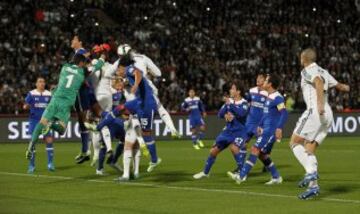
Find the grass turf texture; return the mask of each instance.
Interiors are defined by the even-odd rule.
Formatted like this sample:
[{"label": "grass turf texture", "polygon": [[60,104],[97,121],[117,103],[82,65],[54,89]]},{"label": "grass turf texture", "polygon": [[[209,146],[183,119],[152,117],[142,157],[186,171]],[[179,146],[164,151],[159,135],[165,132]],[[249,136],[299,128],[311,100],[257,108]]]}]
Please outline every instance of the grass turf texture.
[{"label": "grass turf texture", "polygon": [[360,149],[360,138],[348,137],[333,137],[327,139],[319,149],[317,155],[319,163],[321,194],[317,199],[306,201],[299,200],[296,196],[304,190],[297,187],[297,182],[302,178],[304,171],[298,163],[289,148],[287,139],[275,146],[272,157],[284,179],[284,184],[273,186],[266,186],[262,184],[269,179],[269,173],[261,173],[262,163],[258,162],[245,183],[238,185],[226,176],[226,171],[234,169],[234,161],[230,152],[226,150],[219,156],[212,169],[210,178],[202,180],[193,180],[192,175],[202,170],[205,161],[212,141],[206,141],[207,148],[197,151],[192,148],[190,141],[180,141],[158,142],[158,154],[163,160],[162,164],[151,173],[146,173],[147,159],[142,158],[141,171],[141,179],[124,184],[119,184],[112,181],[117,175],[109,166],[105,168],[108,176],[100,177],[95,175],[95,169],[90,167],[88,162],[82,165],[75,165],[74,158],[80,147],[80,143],[65,143],[55,142],[55,158],[56,172],[50,172],[46,171],[46,156],[44,144],[37,146],[37,159],[36,172],[34,176],[26,175],[27,165],[25,158],[26,144],[0,144],[0,213],[156,213],[277,213],[360,213],[360,161],[357,154]]}]

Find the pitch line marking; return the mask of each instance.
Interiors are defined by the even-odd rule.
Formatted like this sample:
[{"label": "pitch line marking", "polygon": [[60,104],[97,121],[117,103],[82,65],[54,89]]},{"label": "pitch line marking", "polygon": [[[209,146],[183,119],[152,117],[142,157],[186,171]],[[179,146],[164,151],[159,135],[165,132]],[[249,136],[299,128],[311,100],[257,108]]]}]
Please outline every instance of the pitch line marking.
[{"label": "pitch line marking", "polygon": [[[81,180],[89,182],[102,183],[114,183],[122,185],[135,186],[140,186],[160,188],[167,189],[179,190],[188,191],[211,192],[227,193],[236,194],[256,196],[273,197],[284,198],[299,199],[295,196],[276,194],[256,192],[253,192],[237,190],[210,189],[191,187],[170,186],[164,185],[153,184],[134,182],[129,182],[117,183],[113,181],[92,179],[88,180],[74,177],[63,176],[49,175],[41,175],[21,173],[6,172],[0,171],[0,175],[15,176],[24,177],[43,178],[47,179],[70,180]],[[341,199],[335,198],[320,198],[320,200],[325,201],[345,203],[360,204],[360,200]]]}]

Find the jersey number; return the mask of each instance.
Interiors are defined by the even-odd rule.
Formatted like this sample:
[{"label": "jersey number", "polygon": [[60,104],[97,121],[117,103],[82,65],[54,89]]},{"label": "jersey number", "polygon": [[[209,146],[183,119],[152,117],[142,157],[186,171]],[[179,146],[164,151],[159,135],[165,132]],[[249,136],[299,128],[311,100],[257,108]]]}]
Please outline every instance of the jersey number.
[{"label": "jersey number", "polygon": [[67,81],[65,88],[66,86],[66,88],[70,88],[71,85],[73,81],[74,77],[74,75],[68,75],[67,77],[66,75]]}]

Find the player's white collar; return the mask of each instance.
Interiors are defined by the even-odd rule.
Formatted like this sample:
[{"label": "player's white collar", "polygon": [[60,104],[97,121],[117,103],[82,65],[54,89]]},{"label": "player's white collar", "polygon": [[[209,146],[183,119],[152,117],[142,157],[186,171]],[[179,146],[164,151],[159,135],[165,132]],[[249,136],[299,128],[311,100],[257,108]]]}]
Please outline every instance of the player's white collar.
[{"label": "player's white collar", "polygon": [[310,64],[303,69],[306,69],[317,65],[316,62],[314,62]]}]

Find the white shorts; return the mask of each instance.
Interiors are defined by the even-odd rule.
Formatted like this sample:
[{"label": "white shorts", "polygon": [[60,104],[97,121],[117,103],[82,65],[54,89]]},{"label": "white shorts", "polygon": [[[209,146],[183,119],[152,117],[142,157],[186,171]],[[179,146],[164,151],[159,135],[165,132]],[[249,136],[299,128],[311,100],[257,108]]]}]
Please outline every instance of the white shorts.
[{"label": "white shorts", "polygon": [[103,111],[111,111],[112,109],[113,102],[112,99],[112,95],[100,94],[96,96],[97,102],[98,102],[100,106]]},{"label": "white shorts", "polygon": [[328,131],[331,126],[333,119],[333,114],[331,108],[327,105],[325,108],[325,114],[322,116],[319,115],[317,110],[315,109],[307,109],[302,115],[299,119],[293,132],[293,134],[297,135],[303,138],[308,141],[315,141],[319,144],[321,144],[327,135]]},{"label": "white shorts", "polygon": [[135,143],[137,139],[137,135],[135,129],[133,128],[128,128],[130,129],[126,130],[125,138],[125,142],[128,143],[134,144]]}]

